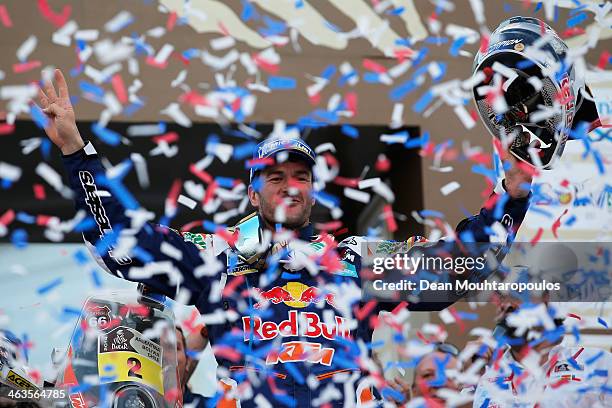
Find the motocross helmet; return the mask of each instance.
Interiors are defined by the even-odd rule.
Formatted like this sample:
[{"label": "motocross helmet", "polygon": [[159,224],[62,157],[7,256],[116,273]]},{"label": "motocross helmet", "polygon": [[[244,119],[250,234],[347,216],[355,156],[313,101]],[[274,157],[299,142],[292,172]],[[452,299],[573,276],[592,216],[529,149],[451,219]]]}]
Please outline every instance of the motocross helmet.
[{"label": "motocross helmet", "polygon": [[489,44],[485,51],[479,51],[475,57],[472,72],[478,82],[473,86],[473,94],[479,115],[491,134],[502,142],[514,156],[534,167],[549,169],[561,155],[570,132],[577,107],[576,101],[585,83],[575,78],[574,66],[567,59],[568,47],[552,28],[537,18],[516,16],[503,21],[490,36]]}]

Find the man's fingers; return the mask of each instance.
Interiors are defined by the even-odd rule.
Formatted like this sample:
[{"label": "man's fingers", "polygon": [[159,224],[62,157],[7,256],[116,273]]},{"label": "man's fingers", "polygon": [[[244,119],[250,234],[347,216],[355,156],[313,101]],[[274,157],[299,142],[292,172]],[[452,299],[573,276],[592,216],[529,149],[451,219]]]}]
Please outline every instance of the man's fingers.
[{"label": "man's fingers", "polygon": [[45,114],[53,116],[57,116],[60,112],[60,108],[57,104],[53,103],[52,103],[42,110]]},{"label": "man's fingers", "polygon": [[49,80],[50,81],[45,80],[44,82],[43,80],[43,89],[45,94],[50,101],[54,101],[57,99],[57,95],[54,87],[52,82]]},{"label": "man's fingers", "polygon": [[48,98],[45,94],[43,90],[40,87],[38,90],[38,99],[40,106],[43,110],[45,108],[49,105],[49,101]]},{"label": "man's fingers", "polygon": [[64,99],[69,100],[69,93],[67,84],[63,75],[62,71],[58,69],[56,69],[54,75],[56,84],[57,84],[59,95],[60,98]]}]

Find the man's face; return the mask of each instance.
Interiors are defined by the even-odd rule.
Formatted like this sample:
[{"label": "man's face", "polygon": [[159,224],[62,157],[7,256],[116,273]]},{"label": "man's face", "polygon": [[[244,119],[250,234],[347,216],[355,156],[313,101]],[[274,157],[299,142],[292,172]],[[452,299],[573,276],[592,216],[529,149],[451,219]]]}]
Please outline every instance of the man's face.
[{"label": "man's face", "polygon": [[[259,174],[262,181],[261,189],[257,192],[249,185],[249,196],[251,204],[257,209],[269,228],[275,224],[280,223],[290,229],[298,229],[308,224],[314,200],[312,196],[312,173],[306,162],[300,161],[287,161],[265,169]],[[279,211],[284,213],[285,219],[276,219]]]},{"label": "man's face", "polygon": [[437,379],[441,370],[457,369],[457,359],[450,354],[436,351],[427,355],[421,359],[415,370],[415,374],[412,389],[413,397],[423,397],[425,394],[443,404],[443,400],[435,396],[437,389],[445,388],[459,391],[458,385],[445,374],[445,384],[440,384],[430,385],[429,383]]}]

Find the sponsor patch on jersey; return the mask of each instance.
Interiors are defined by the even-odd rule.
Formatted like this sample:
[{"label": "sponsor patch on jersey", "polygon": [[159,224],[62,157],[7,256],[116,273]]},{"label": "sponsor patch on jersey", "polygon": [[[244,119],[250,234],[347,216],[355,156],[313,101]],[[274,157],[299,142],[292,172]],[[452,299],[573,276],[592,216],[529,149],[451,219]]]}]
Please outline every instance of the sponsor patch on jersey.
[{"label": "sponsor patch on jersey", "polygon": [[37,387],[29,381],[12,370],[9,370],[6,379],[10,382],[16,386],[21,389],[28,389],[37,390]]}]

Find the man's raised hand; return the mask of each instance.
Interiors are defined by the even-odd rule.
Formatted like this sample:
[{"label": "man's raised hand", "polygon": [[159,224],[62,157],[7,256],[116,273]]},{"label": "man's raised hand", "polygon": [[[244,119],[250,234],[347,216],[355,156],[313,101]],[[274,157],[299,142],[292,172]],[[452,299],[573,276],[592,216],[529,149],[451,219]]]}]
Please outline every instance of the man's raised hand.
[{"label": "man's raised hand", "polygon": [[54,79],[57,87],[58,93],[51,81],[45,81],[42,88],[39,91],[38,96],[40,107],[49,119],[45,128],[46,134],[55,145],[59,147],[63,154],[67,155],[75,152],[82,148],[84,144],[76,125],[74,110],[71,103],[65,78],[60,70],[56,69],[54,73]]}]

